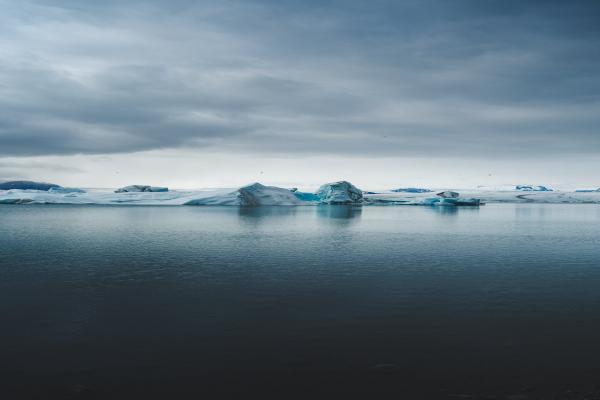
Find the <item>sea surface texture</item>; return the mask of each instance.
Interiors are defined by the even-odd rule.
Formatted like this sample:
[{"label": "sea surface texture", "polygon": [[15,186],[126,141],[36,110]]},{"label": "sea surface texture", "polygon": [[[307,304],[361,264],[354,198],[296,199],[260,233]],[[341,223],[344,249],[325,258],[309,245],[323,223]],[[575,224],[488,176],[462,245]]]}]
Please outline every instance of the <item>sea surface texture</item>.
[{"label": "sea surface texture", "polygon": [[8,205],[0,206],[0,399],[261,398],[333,398],[476,399],[596,398],[600,391],[600,206],[593,204],[491,204],[478,208],[432,207],[207,207]]}]

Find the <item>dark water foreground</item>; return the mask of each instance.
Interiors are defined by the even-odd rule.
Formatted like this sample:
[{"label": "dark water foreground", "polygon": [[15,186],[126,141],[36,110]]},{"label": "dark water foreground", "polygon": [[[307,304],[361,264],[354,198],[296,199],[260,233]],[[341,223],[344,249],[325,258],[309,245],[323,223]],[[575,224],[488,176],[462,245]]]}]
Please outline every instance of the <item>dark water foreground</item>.
[{"label": "dark water foreground", "polygon": [[340,207],[263,208],[18,206],[0,206],[0,399],[269,398],[333,399],[337,398],[450,399],[600,399],[600,205],[531,205],[523,204],[453,210],[421,207],[371,207],[360,209]]}]

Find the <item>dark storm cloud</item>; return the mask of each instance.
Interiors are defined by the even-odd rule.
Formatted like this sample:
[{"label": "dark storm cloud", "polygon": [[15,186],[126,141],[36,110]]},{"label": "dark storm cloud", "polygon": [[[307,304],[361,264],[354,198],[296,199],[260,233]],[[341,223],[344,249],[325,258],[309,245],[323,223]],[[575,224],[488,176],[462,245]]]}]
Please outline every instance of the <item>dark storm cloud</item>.
[{"label": "dark storm cloud", "polygon": [[0,156],[130,152],[163,148],[202,147],[251,153],[309,154],[324,153],[376,155],[537,155],[597,153],[600,148],[600,23],[600,3],[593,1],[556,2],[544,1],[418,1],[231,1],[227,2],[165,1],[112,1],[100,2],[56,1],[0,2]]}]

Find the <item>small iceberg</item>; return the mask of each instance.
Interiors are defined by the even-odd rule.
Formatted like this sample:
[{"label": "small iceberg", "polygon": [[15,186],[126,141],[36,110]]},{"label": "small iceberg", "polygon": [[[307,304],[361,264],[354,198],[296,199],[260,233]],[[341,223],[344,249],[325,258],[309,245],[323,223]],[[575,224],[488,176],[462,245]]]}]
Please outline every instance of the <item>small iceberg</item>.
[{"label": "small iceberg", "polygon": [[433,191],[429,189],[419,188],[414,188],[410,187],[412,188],[404,188],[392,189],[391,192],[395,192],[414,193],[428,193]]},{"label": "small iceberg", "polygon": [[324,204],[362,204],[363,200],[363,192],[347,181],[341,181],[322,185],[318,190],[316,194],[319,198],[319,201]]},{"label": "small iceberg", "polygon": [[553,189],[551,189],[545,186],[537,185],[517,185],[516,187],[515,185],[515,190],[520,191],[531,191],[544,192],[553,191]]},{"label": "small iceberg", "polygon": [[47,191],[53,188],[60,188],[60,185],[53,184],[49,183],[29,181],[8,181],[0,183],[0,190],[11,190],[15,189],[22,190],[32,190]]},{"label": "small iceberg", "polygon": [[124,187],[115,190],[115,193],[126,193],[135,192],[133,193],[142,192],[169,192],[168,188],[164,187],[157,187],[145,185],[132,185]]}]

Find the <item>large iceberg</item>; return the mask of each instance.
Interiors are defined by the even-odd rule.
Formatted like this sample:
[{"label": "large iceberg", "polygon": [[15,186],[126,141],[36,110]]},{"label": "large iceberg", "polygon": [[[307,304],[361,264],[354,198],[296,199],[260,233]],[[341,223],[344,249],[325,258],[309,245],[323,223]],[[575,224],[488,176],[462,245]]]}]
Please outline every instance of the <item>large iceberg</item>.
[{"label": "large iceberg", "polygon": [[0,190],[11,190],[15,189],[24,190],[34,190],[47,191],[52,188],[57,188],[61,186],[49,183],[29,181],[8,181],[0,183]]},{"label": "large iceberg", "polygon": [[146,185],[129,185],[131,186],[126,186],[115,190],[115,193],[144,192],[168,192],[168,188],[164,187],[157,187]]},{"label": "large iceberg", "polygon": [[266,186],[259,183],[256,183],[239,188],[235,191],[217,195],[192,199],[184,203],[186,205],[214,205],[237,206],[249,206],[294,205],[303,205],[308,203],[299,199],[293,192],[288,189],[271,186]]},{"label": "large iceberg", "polygon": [[349,182],[345,181],[341,181],[322,185],[318,190],[316,194],[319,196],[321,203],[328,204],[362,204],[363,200],[363,194],[361,190],[357,188]]}]

